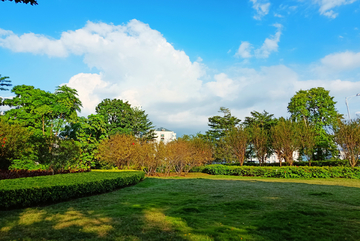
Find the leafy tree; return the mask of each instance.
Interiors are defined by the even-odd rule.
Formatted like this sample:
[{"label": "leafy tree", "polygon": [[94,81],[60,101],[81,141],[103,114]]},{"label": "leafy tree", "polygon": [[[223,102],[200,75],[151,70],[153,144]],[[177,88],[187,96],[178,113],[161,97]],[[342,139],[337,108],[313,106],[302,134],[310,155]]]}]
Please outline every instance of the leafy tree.
[{"label": "leafy tree", "polygon": [[313,124],[316,131],[316,135],[315,140],[316,142],[313,155],[313,160],[323,160],[332,153],[333,157],[338,151],[334,142],[332,132],[334,127],[336,127],[338,120],[342,118],[335,108],[336,103],[330,95],[328,91],[321,87],[313,88],[309,90],[300,90],[292,97],[287,109],[291,114],[291,118],[296,121],[303,121],[306,125]]},{"label": "leafy tree", "polygon": [[248,147],[250,140],[250,136],[248,130],[246,129],[242,126],[238,126],[228,131],[225,137],[225,141],[226,143],[230,148],[231,153],[234,155],[239,162],[242,167],[243,164],[245,159],[247,147]]},{"label": "leafy tree", "polygon": [[38,5],[37,0],[0,0],[4,2],[5,1],[15,1],[15,3],[23,3],[27,4],[30,3],[32,5]]},{"label": "leafy tree", "polygon": [[254,125],[250,127],[251,143],[256,157],[259,161],[260,165],[264,164],[267,156],[269,152],[269,144],[268,146],[269,139],[268,132],[263,128],[257,125]]},{"label": "leafy tree", "polygon": [[315,139],[316,135],[316,131],[313,125],[311,124],[307,124],[304,122],[300,122],[299,124],[298,122],[298,127],[299,134],[298,132],[299,138],[300,150],[300,154],[304,154],[307,158],[308,163],[309,161],[309,166],[311,166],[311,162],[314,151],[315,145],[316,144]]},{"label": "leafy tree", "polygon": [[118,99],[104,99],[96,108],[96,113],[100,115],[103,119],[106,125],[107,132],[111,135],[118,133],[130,134],[132,133],[133,115],[133,110],[128,102],[124,102]]},{"label": "leafy tree", "polygon": [[339,121],[339,124],[335,131],[335,139],[337,143],[341,148],[345,155],[346,159],[348,159],[352,167],[356,166],[359,160],[360,154],[360,121],[358,118],[357,120],[347,121],[342,121],[344,122]]},{"label": "leafy tree", "polygon": [[294,161],[293,156],[294,152],[299,151],[300,147],[299,128],[299,124],[289,119],[281,118],[277,124],[271,129],[272,139],[273,146],[280,162],[281,167],[281,160],[283,159],[292,166]]},{"label": "leafy tree", "polygon": [[135,136],[147,140],[152,140],[156,138],[156,136],[152,122],[148,119],[148,115],[144,113],[146,112],[145,111],[138,108],[132,108],[133,110],[133,116],[132,131]]},{"label": "leafy tree", "polygon": [[[258,141],[257,142],[259,146],[260,144],[260,140],[256,139],[258,138],[262,138],[262,134],[268,136],[263,138],[266,138],[267,142],[265,143],[261,140],[261,146],[264,144],[266,147],[266,156],[270,156],[273,152],[272,144],[270,136],[270,129],[277,123],[277,119],[276,118],[275,119],[273,114],[269,114],[265,109],[262,113],[256,111],[252,111],[250,117],[245,117],[244,123],[243,123],[245,127],[249,130],[250,136],[253,136],[253,132],[254,128],[258,131],[254,133],[258,135],[253,137]],[[250,145],[248,146],[247,155],[248,158],[253,156],[255,151],[253,142],[250,142]],[[258,126],[261,130],[262,128],[261,134],[257,129]],[[261,158],[265,158],[265,154],[261,156],[263,157]],[[262,146],[261,149],[263,148]]]},{"label": "leafy tree", "polygon": [[229,148],[226,144],[224,140],[227,131],[235,127],[239,124],[241,120],[231,115],[231,111],[227,108],[221,106],[219,112],[223,113],[223,116],[214,116],[209,118],[208,121],[209,121],[208,125],[211,129],[205,133],[204,139],[211,140],[214,151],[214,158],[222,161],[224,160],[231,161],[233,157],[229,153]]},{"label": "leafy tree", "polygon": [[126,166],[129,166],[136,157],[137,153],[136,152],[139,144],[136,140],[134,136],[127,134],[118,134],[112,135],[109,139],[105,139],[100,142],[96,156],[100,160],[98,161],[104,162],[111,165],[114,165],[121,169]]},{"label": "leafy tree", "polygon": [[11,163],[14,159],[19,159],[24,157],[28,155],[31,150],[31,144],[29,141],[32,133],[25,128],[17,124],[11,124],[2,118],[0,118],[0,169],[7,170]]},{"label": "leafy tree", "polygon": [[81,150],[81,154],[80,159],[83,164],[89,166],[95,166],[99,164],[96,160],[95,155],[96,150],[98,145],[100,141],[108,137],[106,131],[104,122],[101,116],[92,114],[87,117],[80,117],[77,121],[73,122],[66,126],[63,132],[61,132],[61,137],[64,139],[71,139],[79,142]]},{"label": "leafy tree", "polygon": [[6,76],[2,77],[1,78],[1,73],[0,75],[0,91],[5,91],[9,90],[3,87],[4,86],[13,86],[9,83],[11,83],[11,80],[8,79],[10,78]]}]

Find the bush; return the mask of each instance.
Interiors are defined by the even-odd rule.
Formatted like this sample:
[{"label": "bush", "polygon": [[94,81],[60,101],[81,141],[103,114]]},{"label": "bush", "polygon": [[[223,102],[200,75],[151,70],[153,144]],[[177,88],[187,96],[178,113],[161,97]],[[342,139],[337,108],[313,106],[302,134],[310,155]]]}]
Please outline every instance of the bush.
[{"label": "bush", "polygon": [[355,168],[347,167],[310,167],[306,166],[300,167],[295,166],[277,167],[261,167],[239,166],[235,166],[221,165],[215,164],[217,165],[209,165],[204,168],[202,172],[214,175],[227,175],[250,176],[268,177],[285,178],[349,178],[360,179],[360,168],[356,167]]},{"label": "bush", "polygon": [[75,173],[84,172],[90,172],[90,169],[72,169],[60,171],[61,170],[57,171],[48,170],[44,168],[45,169],[30,170],[24,169],[20,169],[6,170],[4,171],[0,170],[0,180],[5,179],[11,179],[28,177],[45,176],[59,174]]},{"label": "bush", "polygon": [[41,204],[46,204],[96,194],[107,192],[122,187],[135,184],[144,179],[145,175],[144,172],[134,171],[96,171],[94,172],[54,175],[55,176],[41,176],[37,177],[0,180],[0,209],[14,208],[31,206]]}]

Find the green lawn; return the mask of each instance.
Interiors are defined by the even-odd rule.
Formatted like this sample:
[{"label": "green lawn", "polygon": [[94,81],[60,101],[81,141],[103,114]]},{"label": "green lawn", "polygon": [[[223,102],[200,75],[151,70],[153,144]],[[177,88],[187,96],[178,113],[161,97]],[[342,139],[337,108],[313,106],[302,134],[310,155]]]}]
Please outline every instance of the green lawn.
[{"label": "green lawn", "polygon": [[185,178],[148,178],[136,185],[105,194],[73,200],[48,206],[7,211],[0,211],[0,240],[161,240],[336,240],[360,240],[360,180],[344,179],[281,179],[251,178],[231,176],[212,176],[193,172]]}]

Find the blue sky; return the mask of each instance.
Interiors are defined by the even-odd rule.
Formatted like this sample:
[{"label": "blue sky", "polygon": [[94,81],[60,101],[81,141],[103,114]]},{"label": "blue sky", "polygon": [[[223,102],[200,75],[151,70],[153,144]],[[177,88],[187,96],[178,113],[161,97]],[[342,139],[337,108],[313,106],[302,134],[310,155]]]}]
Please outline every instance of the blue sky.
[{"label": "blue sky", "polygon": [[[84,106],[82,115],[93,113],[96,105],[104,98],[124,98],[134,105],[141,105],[155,125],[174,130],[180,135],[207,131],[207,118],[217,114],[221,105],[230,108],[233,114],[242,119],[254,110],[261,111],[265,110],[278,116],[288,116],[286,108],[290,99],[298,90],[321,86],[328,90],[338,103],[337,108],[341,113],[346,114],[344,98],[360,92],[360,0],[299,0],[277,1],[265,0],[233,1],[128,1],[54,0],[50,1],[38,0],[39,5],[35,6],[0,1],[0,75],[10,77],[14,85],[27,84],[52,92],[59,84],[66,84],[77,89]],[[353,117],[360,111],[360,97],[349,100],[350,110]],[[1,92],[1,96],[11,96],[11,93]]]}]

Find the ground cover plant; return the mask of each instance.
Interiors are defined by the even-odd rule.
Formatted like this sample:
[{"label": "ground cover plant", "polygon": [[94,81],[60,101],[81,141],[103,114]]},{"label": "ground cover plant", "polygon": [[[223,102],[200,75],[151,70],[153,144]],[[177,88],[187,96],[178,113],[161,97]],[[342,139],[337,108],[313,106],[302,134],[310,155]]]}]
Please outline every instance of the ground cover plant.
[{"label": "ground cover plant", "polygon": [[143,172],[137,171],[97,171],[95,172],[62,174],[50,176],[39,176],[35,177],[0,180],[0,209],[5,209],[17,207],[23,207],[52,203],[85,196],[107,192],[119,188],[135,184],[142,180],[145,175]]},{"label": "ground cover plant", "polygon": [[360,181],[355,179],[284,179],[226,176],[215,176],[199,173],[190,173],[187,177],[165,178],[148,177],[141,183],[109,193],[77,199],[48,206],[0,212],[0,240],[142,240],[360,240]]}]

